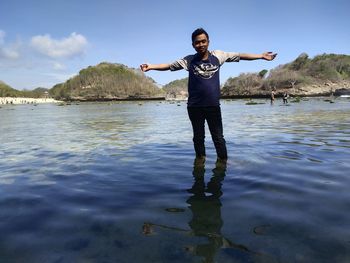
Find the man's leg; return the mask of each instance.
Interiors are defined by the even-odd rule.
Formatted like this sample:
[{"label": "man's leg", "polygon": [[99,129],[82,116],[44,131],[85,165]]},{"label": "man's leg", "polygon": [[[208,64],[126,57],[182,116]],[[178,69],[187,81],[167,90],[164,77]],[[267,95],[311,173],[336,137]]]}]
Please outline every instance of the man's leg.
[{"label": "man's leg", "polygon": [[205,153],[205,144],[204,146],[205,138],[205,118],[204,113],[202,108],[198,107],[188,107],[188,114],[192,125],[193,131],[193,139],[195,151],[196,153],[196,157],[204,158],[206,154]]},{"label": "man's leg", "polygon": [[208,107],[206,110],[206,118],[212,138],[218,156],[221,160],[225,160],[227,159],[227,155],[226,142],[223,135],[223,128],[222,121],[220,105],[216,107]]}]

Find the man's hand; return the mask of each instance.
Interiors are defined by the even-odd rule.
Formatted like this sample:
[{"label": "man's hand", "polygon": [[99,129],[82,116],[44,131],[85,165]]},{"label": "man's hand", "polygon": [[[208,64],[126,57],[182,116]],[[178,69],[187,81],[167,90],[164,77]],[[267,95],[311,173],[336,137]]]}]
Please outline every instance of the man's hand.
[{"label": "man's hand", "polygon": [[277,53],[270,52],[266,52],[262,54],[262,59],[270,61],[274,59],[277,55]]},{"label": "man's hand", "polygon": [[157,70],[162,71],[169,70],[170,68],[170,64],[151,64],[145,63],[140,65],[140,69],[144,72],[146,72],[150,70]]},{"label": "man's hand", "polygon": [[149,70],[150,70],[150,65],[148,64],[141,64],[140,67],[141,71],[146,72]]}]

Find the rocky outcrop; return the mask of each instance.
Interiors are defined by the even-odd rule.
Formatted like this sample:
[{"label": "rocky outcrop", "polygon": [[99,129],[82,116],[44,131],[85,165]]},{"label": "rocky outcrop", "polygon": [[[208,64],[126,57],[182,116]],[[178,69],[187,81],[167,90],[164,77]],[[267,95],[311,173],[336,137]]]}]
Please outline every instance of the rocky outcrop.
[{"label": "rocky outcrop", "polygon": [[272,89],[278,97],[286,92],[291,95],[298,96],[324,96],[342,94],[348,94],[350,89],[350,56],[333,54],[325,54],[309,59],[307,54],[303,53],[296,59],[290,63],[284,64],[272,69],[266,77],[259,73],[244,73],[234,78],[230,78],[224,85],[222,89],[222,95],[225,97],[265,97],[270,96]]},{"label": "rocky outcrop", "polygon": [[124,100],[133,99],[145,99],[164,98],[163,92],[158,88],[153,79],[146,77],[144,73],[139,70],[131,68],[121,64],[114,64],[104,62],[95,66],[91,66],[80,71],[78,75],[70,79],[63,83],[55,85],[50,91],[50,95],[56,99],[67,100],[94,101]]},{"label": "rocky outcrop", "polygon": [[346,94],[350,94],[350,81],[341,81],[337,82],[327,82],[315,84],[308,85],[297,88],[294,94],[296,95],[303,96],[314,96],[321,95],[319,96],[325,95],[327,96],[332,94],[337,96],[339,94],[341,95]]}]

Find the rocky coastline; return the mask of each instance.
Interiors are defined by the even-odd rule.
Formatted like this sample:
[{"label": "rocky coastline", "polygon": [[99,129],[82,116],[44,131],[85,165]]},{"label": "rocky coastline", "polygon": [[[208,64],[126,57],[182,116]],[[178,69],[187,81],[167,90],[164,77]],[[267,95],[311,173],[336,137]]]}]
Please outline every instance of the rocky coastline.
[{"label": "rocky coastline", "polygon": [[[340,82],[326,82],[322,84],[318,83],[302,86],[290,87],[282,88],[284,87],[279,87],[275,89],[275,97],[282,97],[285,92],[290,96],[295,97],[310,97],[329,96],[333,96],[350,95],[350,81],[342,81]],[[222,92],[221,98],[270,98],[272,90],[264,90],[260,88],[253,88],[246,92],[239,92],[238,90],[232,89],[228,92]]]}]

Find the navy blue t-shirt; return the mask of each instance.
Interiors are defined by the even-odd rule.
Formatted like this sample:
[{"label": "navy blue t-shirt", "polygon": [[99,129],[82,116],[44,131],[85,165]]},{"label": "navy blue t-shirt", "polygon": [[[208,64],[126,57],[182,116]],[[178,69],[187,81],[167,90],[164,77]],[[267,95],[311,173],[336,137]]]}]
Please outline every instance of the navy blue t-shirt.
[{"label": "navy blue t-shirt", "polygon": [[219,106],[220,92],[220,80],[219,76],[220,66],[225,62],[239,62],[239,53],[225,52],[217,50],[216,51],[210,52],[207,60],[202,60],[197,54],[188,56],[182,59],[176,61],[170,65],[170,70],[174,71],[181,69],[185,69],[189,71],[188,92],[188,107],[198,107]]}]

